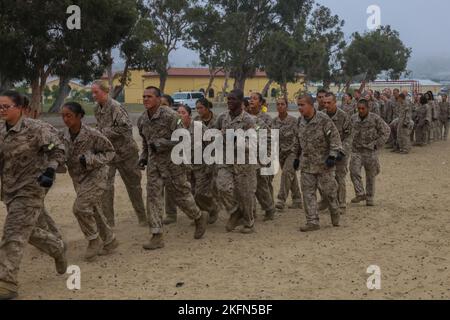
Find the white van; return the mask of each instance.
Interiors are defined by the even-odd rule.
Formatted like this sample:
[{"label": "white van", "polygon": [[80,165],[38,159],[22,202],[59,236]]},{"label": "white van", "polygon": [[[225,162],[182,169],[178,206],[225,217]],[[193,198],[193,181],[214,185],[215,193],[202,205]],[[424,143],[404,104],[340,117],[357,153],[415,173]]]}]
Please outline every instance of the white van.
[{"label": "white van", "polygon": [[172,95],[172,97],[174,100],[175,104],[188,105],[191,109],[195,109],[196,103],[198,99],[203,98],[205,97],[203,93],[201,92],[177,92]]}]

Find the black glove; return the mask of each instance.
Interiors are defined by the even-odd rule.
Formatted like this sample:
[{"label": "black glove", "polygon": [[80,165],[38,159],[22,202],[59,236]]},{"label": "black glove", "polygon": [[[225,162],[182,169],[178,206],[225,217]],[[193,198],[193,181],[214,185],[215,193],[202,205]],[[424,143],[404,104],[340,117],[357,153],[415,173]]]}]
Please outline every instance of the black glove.
[{"label": "black glove", "polygon": [[153,143],[150,144],[150,149],[151,149],[153,153],[157,153],[157,149],[155,144]]},{"label": "black glove", "polygon": [[55,170],[52,168],[47,168],[45,172],[38,178],[38,183],[39,183],[41,187],[48,188],[50,188],[53,184],[55,176]]},{"label": "black glove", "polygon": [[332,156],[330,156],[326,159],[325,163],[327,167],[331,168],[335,166],[336,164],[336,157]]},{"label": "black glove", "polygon": [[296,171],[298,171],[300,166],[300,161],[299,159],[295,159],[293,163],[293,166]]},{"label": "black glove", "polygon": [[79,161],[82,166],[86,169],[87,167],[87,163],[85,155],[81,155],[79,158]]},{"label": "black glove", "polygon": [[140,170],[145,170],[146,165],[147,167],[148,161],[147,159],[140,159],[138,163],[138,166]]},{"label": "black glove", "polygon": [[346,155],[341,151],[340,150],[336,159],[337,162],[339,162],[343,160],[344,159]]}]

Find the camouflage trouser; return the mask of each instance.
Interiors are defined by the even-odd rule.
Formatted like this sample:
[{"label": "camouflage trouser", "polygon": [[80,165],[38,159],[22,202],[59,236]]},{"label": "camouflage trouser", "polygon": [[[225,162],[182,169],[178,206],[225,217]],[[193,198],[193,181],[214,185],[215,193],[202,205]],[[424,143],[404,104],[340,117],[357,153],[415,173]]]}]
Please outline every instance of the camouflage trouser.
[{"label": "camouflage trouser", "polygon": [[[275,210],[273,192],[273,186],[272,182],[273,180],[273,176],[267,176],[261,175],[261,168],[256,171],[256,182],[257,180],[256,190],[255,194],[256,198],[260,204],[263,211],[268,212],[272,212]],[[256,205],[253,210],[256,211]]]},{"label": "camouflage trouser", "polygon": [[448,140],[449,128],[449,121],[448,119],[442,120],[444,119],[440,120],[440,126],[442,134],[442,136],[441,134],[443,140]]},{"label": "camouflage trouser", "polygon": [[214,168],[210,167],[209,168],[195,169],[193,171],[194,182],[193,186],[194,190],[194,197],[196,202],[200,209],[207,212],[211,215],[218,214],[219,208],[217,201],[217,195],[215,191],[215,180],[214,178],[215,172]]},{"label": "camouflage trouser", "polygon": [[141,178],[141,172],[137,166],[138,160],[138,153],[123,161],[111,164],[108,171],[107,189],[104,193],[102,202],[103,204],[103,212],[110,226],[115,226],[114,201],[114,184],[116,173],[118,170],[125,185],[131,202],[139,221],[145,221],[146,219],[145,209],[142,195]]},{"label": "camouflage trouser", "polygon": [[163,189],[165,186],[167,191],[174,195],[171,199],[179,209],[180,208],[189,218],[194,220],[200,218],[201,212],[199,208],[196,204],[193,196],[191,192],[191,187],[184,172],[179,174],[175,175],[168,170],[161,171],[156,167],[150,164],[147,168],[147,217],[152,234],[159,234],[163,232],[163,221],[164,203]]},{"label": "camouflage trouser", "polygon": [[429,139],[429,126],[427,125],[425,125],[421,127],[417,126],[416,128],[415,135],[415,140],[416,144],[421,145],[428,143]]},{"label": "camouflage trouser", "polygon": [[253,208],[255,203],[254,198],[256,190],[256,171],[254,165],[239,165],[231,166],[219,167],[217,175],[217,189],[221,200],[226,210],[230,215],[237,212],[242,218],[246,227],[252,227],[254,223]]},{"label": "camouflage trouser", "polygon": [[301,194],[298,180],[297,173],[293,166],[293,163],[296,158],[294,154],[291,154],[284,159],[280,159],[280,164],[282,168],[280,187],[279,192],[277,197],[279,202],[284,204],[288,197],[290,191],[291,195],[293,204],[300,203],[302,202],[302,198]]},{"label": "camouflage trouser", "polygon": [[412,130],[407,127],[401,126],[403,125],[398,125],[397,128],[396,139],[397,137],[397,145],[400,151],[404,151],[409,152],[411,148],[411,143],[410,137],[411,131]]},{"label": "camouflage trouser", "polygon": [[[375,193],[375,180],[376,176],[380,173],[380,166],[377,153],[375,151],[366,150],[359,152],[353,152],[350,163],[350,174],[354,187],[356,196],[366,196],[368,200],[373,200]],[[364,167],[366,175],[366,191],[364,188],[361,175],[361,169]]]},{"label": "camouflage trouser", "polygon": [[329,205],[328,207],[331,213],[335,214],[339,213],[339,206],[337,198],[337,184],[334,170],[327,170],[323,172],[314,174],[303,172],[301,174],[301,186],[303,194],[303,200],[307,223],[317,225],[319,224],[319,217],[317,205],[317,191],[320,186],[322,197],[326,200]]},{"label": "camouflage trouser", "polygon": [[433,128],[434,133],[433,133],[435,141],[440,140],[442,139],[442,135],[441,124],[439,119],[436,119],[432,121]]},{"label": "camouflage trouser", "polygon": [[90,241],[96,239],[100,236],[105,245],[110,243],[116,238],[104,215],[102,209],[102,205],[101,201],[104,190],[97,188],[92,188],[89,190],[84,190],[81,192],[77,192],[77,197],[73,206],[73,212],[86,239]]},{"label": "camouflage trouser", "polygon": [[49,231],[50,228],[46,225],[47,219],[39,217],[43,214],[43,207],[37,207],[34,203],[30,206],[29,199],[23,198],[17,198],[7,205],[7,214],[3,232],[3,236],[0,245],[0,287],[8,289],[17,293],[18,287],[17,277],[25,246],[27,242],[54,258],[59,256],[63,251],[63,243],[59,236]]}]

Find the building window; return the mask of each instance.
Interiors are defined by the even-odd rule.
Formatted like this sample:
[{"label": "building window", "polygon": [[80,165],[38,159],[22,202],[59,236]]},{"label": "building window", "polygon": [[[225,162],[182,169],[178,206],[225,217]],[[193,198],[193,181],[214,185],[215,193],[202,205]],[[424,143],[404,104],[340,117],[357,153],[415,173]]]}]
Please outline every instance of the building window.
[{"label": "building window", "polygon": [[214,98],[215,94],[214,89],[212,88],[210,88],[208,92],[208,97],[210,98]]}]

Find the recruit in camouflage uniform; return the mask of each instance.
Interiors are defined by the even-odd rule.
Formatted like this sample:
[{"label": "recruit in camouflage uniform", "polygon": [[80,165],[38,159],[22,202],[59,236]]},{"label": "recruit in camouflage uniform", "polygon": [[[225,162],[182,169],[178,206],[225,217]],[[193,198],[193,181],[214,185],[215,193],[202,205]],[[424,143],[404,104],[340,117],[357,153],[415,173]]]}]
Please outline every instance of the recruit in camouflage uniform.
[{"label": "recruit in camouflage uniform", "polygon": [[411,104],[401,99],[398,105],[398,113],[399,115],[397,119],[396,130],[396,135],[395,133],[397,147],[400,154],[405,154],[409,153],[411,146],[411,141],[410,136],[413,125]]},{"label": "recruit in camouflage uniform", "polygon": [[[303,199],[306,216],[306,226],[300,229],[303,231],[312,231],[320,229],[316,193],[319,187],[323,198],[328,202],[333,226],[339,226],[339,206],[337,198],[337,184],[335,176],[335,162],[339,153],[342,149],[342,145],[338,131],[332,120],[325,114],[319,111],[315,111],[313,117],[307,120],[303,117],[299,118],[298,122],[297,137],[294,149],[296,155],[299,162],[301,173],[301,186],[303,194]],[[299,98],[299,105],[304,102],[306,99]],[[329,160],[333,160],[331,165],[327,165]]]},{"label": "recruit in camouflage uniform", "polygon": [[[242,221],[244,227],[240,232],[247,233],[252,233],[254,230],[254,215],[253,210],[255,203],[254,198],[256,190],[256,166],[247,162],[244,164],[235,164],[217,164],[217,189],[223,204],[230,217],[226,227],[227,232],[233,231]],[[241,129],[245,131],[251,129],[256,129],[256,122],[255,118],[243,110],[240,110],[239,114],[233,116],[230,110],[219,115],[215,124],[214,128],[221,130],[224,137],[224,141],[226,141],[226,130],[231,129],[236,130]],[[239,98],[240,94],[232,91],[228,97],[228,105],[233,104],[233,108],[240,109],[237,105],[242,103],[243,97]],[[237,156],[236,145],[234,149],[235,159]],[[247,148],[246,149],[246,157],[248,155]]]},{"label": "recruit in camouflage uniform", "polygon": [[293,163],[296,157],[293,151],[293,148],[295,144],[297,132],[297,118],[288,114],[283,120],[278,116],[273,120],[272,129],[279,129],[279,159],[282,170],[280,186],[279,192],[277,198],[276,208],[280,210],[284,209],[286,201],[290,192],[291,192],[292,202],[292,208],[302,208],[302,198],[297,175],[297,171],[293,168]]},{"label": "recruit in camouflage uniform", "polygon": [[[111,162],[115,155],[114,149],[110,141],[102,134],[98,131],[83,124],[77,136],[73,138],[68,128],[64,129],[60,134],[60,138],[64,144],[66,153],[66,164],[76,192],[77,196],[73,206],[73,212],[85,237],[89,242],[89,246],[85,257],[87,261],[92,261],[98,255],[102,253],[108,253],[118,245],[114,234],[103,213],[102,204],[103,193],[107,189],[108,165]],[[79,160],[82,156],[84,160]]]},{"label": "recruit in camouflage uniform", "polygon": [[115,157],[109,166],[107,188],[103,198],[103,212],[111,227],[115,225],[114,202],[114,183],[116,171],[119,171],[128,193],[130,200],[139,220],[140,225],[147,225],[141,185],[141,173],[137,165],[139,157],[138,152],[138,147],[133,138],[132,131],[132,124],[128,114],[124,107],[118,102],[109,98],[105,106],[98,104],[95,109],[95,115],[97,122],[97,129],[109,139],[114,147],[116,153]]},{"label": "recruit in camouflage uniform", "polygon": [[[212,224],[218,220],[219,208],[217,190],[215,183],[217,173],[214,165],[203,165],[193,165],[186,168],[186,173],[188,181],[191,183],[192,192],[197,204],[201,210],[207,211],[209,214],[208,224]],[[174,198],[176,196],[175,192],[169,190],[165,190],[165,209],[166,217],[163,222],[165,224],[170,224],[177,221],[177,209]],[[205,121],[199,116],[197,116],[192,120],[203,123],[203,131],[212,127],[217,118],[214,113],[210,112],[211,117]],[[188,129],[191,134],[191,141],[194,141],[194,128],[193,123]]]},{"label": "recruit in camouflage uniform", "polygon": [[208,215],[206,212],[202,212],[196,204],[193,196],[191,192],[191,188],[186,176],[186,172],[183,166],[174,164],[171,158],[171,152],[173,147],[178,143],[171,141],[172,134],[176,129],[181,128],[181,120],[176,112],[167,108],[158,105],[151,115],[147,109],[138,119],[138,125],[139,133],[143,140],[143,149],[139,162],[147,165],[147,217],[150,227],[152,238],[149,243],[144,245],[144,249],[152,250],[164,247],[163,236],[163,213],[164,207],[163,188],[165,185],[167,189],[176,194],[174,198],[176,205],[191,219],[195,221],[196,229],[194,237],[199,240],[205,232]]},{"label": "recruit in camouflage uniform", "polygon": [[430,101],[430,102],[432,106],[431,108],[432,112],[432,121],[433,141],[436,141],[440,140],[441,136],[440,131],[440,125],[439,114],[440,110],[439,103],[435,100]]},{"label": "recruit in camouflage uniform", "polygon": [[[369,112],[366,117],[362,119],[359,114],[353,115],[351,119],[352,123],[352,154],[350,162],[350,174],[354,187],[356,196],[351,203],[358,203],[365,200],[368,206],[374,206],[375,186],[375,178],[380,172],[380,166],[377,153],[384,145],[389,138],[390,134],[390,127],[377,115]],[[366,191],[364,188],[361,175],[361,170],[363,166],[366,174]]]},{"label": "recruit in camouflage uniform", "polygon": [[429,128],[431,121],[431,111],[427,103],[423,104],[419,104],[416,109],[414,121],[415,123],[415,145],[419,146],[423,146],[429,142]]},{"label": "recruit in camouflage uniform", "polygon": [[22,117],[13,127],[8,130],[5,122],[0,124],[0,170],[2,187],[1,197],[7,208],[7,214],[0,246],[0,292],[4,295],[5,291],[17,295],[18,287],[17,278],[26,243],[28,242],[55,259],[56,266],[58,273],[62,274],[66,272],[67,264],[64,253],[65,247],[63,242],[58,235],[52,232],[50,228],[44,228],[36,222],[45,223],[45,219],[39,219],[43,212],[44,198],[47,191],[42,182],[49,179],[53,181],[55,171],[60,165],[64,165],[64,148],[56,135],[38,121]]},{"label": "recruit in camouflage uniform", "polygon": [[[264,220],[273,220],[275,212],[274,196],[273,187],[273,175],[261,175],[261,167],[256,170],[256,178],[257,184],[255,196],[258,201],[262,209],[265,213]],[[268,146],[268,155],[270,155],[270,131],[273,119],[266,113],[260,111],[255,117],[256,126],[257,132],[260,130],[267,130]],[[256,216],[256,202],[253,209]]]},{"label": "recruit in camouflage uniform", "polygon": [[337,108],[335,113],[331,115],[327,113],[330,117],[338,130],[341,140],[343,149],[340,155],[339,159],[336,164],[336,171],[335,173],[338,186],[337,196],[341,213],[346,209],[346,178],[348,171],[348,164],[351,152],[351,123],[350,116],[343,111]]},{"label": "recruit in camouflage uniform", "polygon": [[214,165],[209,165],[202,162],[201,164],[195,164],[194,159],[195,148],[199,148],[203,154],[204,149],[207,144],[202,141],[195,141],[194,138],[195,123],[201,124],[202,137],[207,128],[202,121],[198,121],[192,120],[188,129],[191,137],[191,143],[192,147],[191,154],[192,159],[191,160],[192,165],[189,166],[189,172],[191,176],[191,186],[195,201],[199,208],[203,211],[208,212],[209,216],[208,222],[211,224],[217,220],[218,216],[219,207],[213,191],[214,175]]},{"label": "recruit in camouflage uniform", "polygon": [[450,102],[447,101],[448,98],[447,95],[443,95],[443,101],[439,103],[440,109],[439,114],[440,128],[442,140],[448,140],[449,127],[450,115]]}]

